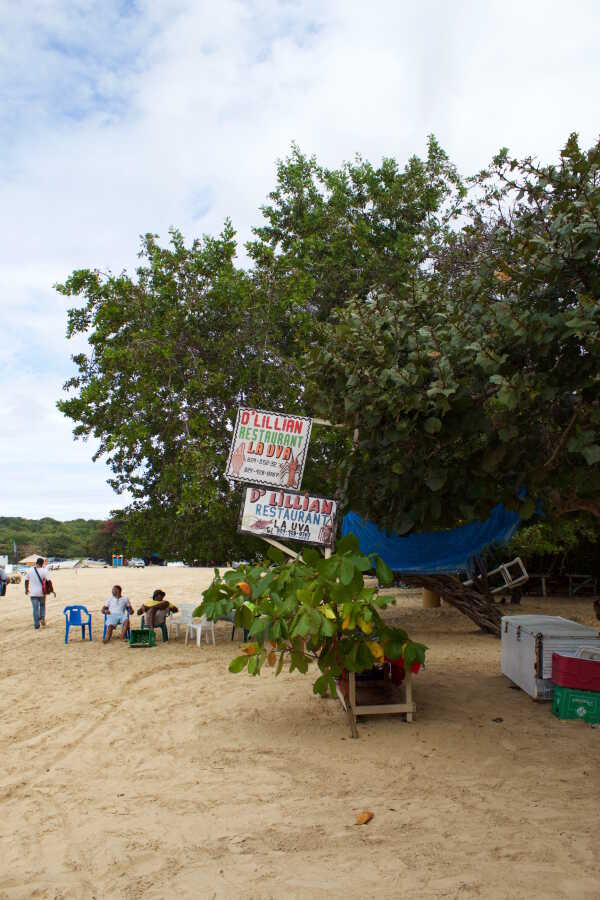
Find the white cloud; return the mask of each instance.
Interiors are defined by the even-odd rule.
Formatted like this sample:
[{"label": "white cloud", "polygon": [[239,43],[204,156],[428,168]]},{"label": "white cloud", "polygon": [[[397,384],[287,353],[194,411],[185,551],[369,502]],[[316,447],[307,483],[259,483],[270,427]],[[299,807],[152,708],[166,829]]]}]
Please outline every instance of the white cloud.
[{"label": "white cloud", "polygon": [[[481,168],[503,144],[520,155],[554,156],[572,129],[588,144],[597,136],[598,23],[597,3],[577,0],[567,7],[556,0],[425,2],[414,4],[377,0],[367,6],[357,0],[213,2],[192,0],[105,0],[34,0],[26,4],[7,1],[0,8],[0,130],[0,214],[3,223],[0,274],[3,349],[0,358],[0,410],[20,405],[11,415],[11,438],[0,443],[4,510],[13,514],[86,515],[88,497],[104,512],[123,503],[103,483],[108,474],[101,464],[88,463],[94,448],[70,441],[71,425],[54,408],[71,367],[65,334],[65,300],[50,288],[77,267],[134,268],[140,232],[153,231],[165,237],[169,224],[179,226],[188,237],[220,229],[225,216],[231,216],[243,242],[259,219],[258,208],[273,185],[276,159],[286,154],[293,139],[327,165],[336,165],[358,152],[376,162],[386,155],[403,160],[424,148],[427,133],[434,132],[465,175]],[[10,467],[25,459],[41,477],[34,487],[11,485]],[[20,407],[33,393],[46,430],[42,443],[31,441],[31,416]],[[88,473],[67,479],[59,466],[67,461]],[[52,479],[61,483],[56,492],[40,488]]]}]

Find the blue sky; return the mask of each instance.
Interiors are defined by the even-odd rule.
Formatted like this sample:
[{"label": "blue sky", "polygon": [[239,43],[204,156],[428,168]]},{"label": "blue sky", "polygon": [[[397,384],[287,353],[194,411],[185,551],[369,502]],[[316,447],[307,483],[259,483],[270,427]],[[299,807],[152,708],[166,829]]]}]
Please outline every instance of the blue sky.
[{"label": "blue sky", "polygon": [[0,356],[0,515],[102,517],[127,502],[109,489],[105,465],[91,462],[95,444],[72,441],[70,424],[54,407],[72,370],[70,354],[82,349],[65,341],[66,301],[51,288],[77,267],[134,268],[140,233],[151,231],[165,237],[173,224],[190,238],[219,230],[230,215],[243,243],[259,219],[258,209],[273,185],[276,160],[287,153],[293,140],[327,165],[337,165],[357,152],[377,163],[384,155],[402,160],[424,149],[427,134],[434,132],[464,175],[478,170],[505,144],[516,154],[553,158],[574,129],[588,145],[598,137],[599,7],[589,0],[506,2],[373,0],[367,5],[357,0],[208,2],[201,0],[62,0],[6,0],[0,7],[0,302],[3,341]]}]

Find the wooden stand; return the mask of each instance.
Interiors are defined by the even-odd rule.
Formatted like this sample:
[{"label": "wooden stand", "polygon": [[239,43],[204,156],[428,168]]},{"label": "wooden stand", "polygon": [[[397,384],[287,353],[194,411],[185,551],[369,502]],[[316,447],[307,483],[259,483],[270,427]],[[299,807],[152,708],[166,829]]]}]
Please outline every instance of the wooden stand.
[{"label": "wooden stand", "polygon": [[[406,715],[406,722],[412,722],[416,714],[416,705],[413,700],[412,683],[412,675],[409,669],[406,673],[402,687],[393,685],[387,670],[383,681],[360,682],[357,686],[355,673],[348,673],[348,692],[346,696],[338,684],[337,691],[338,697],[348,717],[352,738],[359,738],[356,722],[358,716],[391,715]],[[404,700],[400,697],[404,693]]]}]

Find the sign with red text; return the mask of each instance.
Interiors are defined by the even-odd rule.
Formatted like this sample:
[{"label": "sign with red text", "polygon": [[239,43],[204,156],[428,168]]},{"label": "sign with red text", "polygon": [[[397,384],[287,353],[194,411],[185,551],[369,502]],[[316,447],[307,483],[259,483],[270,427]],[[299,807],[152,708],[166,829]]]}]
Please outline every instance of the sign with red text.
[{"label": "sign with red text", "polygon": [[334,548],[337,523],[337,501],[308,493],[303,494],[286,490],[270,490],[258,487],[247,486],[243,500],[238,527],[240,533],[263,537],[293,540],[316,546]]},{"label": "sign with red text", "polygon": [[225,476],[233,480],[266,486],[279,487],[296,490],[301,486],[313,419],[246,408],[239,408]]}]

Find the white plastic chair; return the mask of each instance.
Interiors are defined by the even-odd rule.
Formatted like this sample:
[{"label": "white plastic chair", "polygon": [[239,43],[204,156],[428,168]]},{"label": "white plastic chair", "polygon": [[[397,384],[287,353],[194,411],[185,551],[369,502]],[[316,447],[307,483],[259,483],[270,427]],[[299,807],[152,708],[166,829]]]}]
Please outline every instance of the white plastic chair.
[{"label": "white plastic chair", "polygon": [[206,626],[206,642],[209,643],[209,628],[212,634],[212,639],[213,645],[216,645],[214,622],[210,621],[204,616],[197,620],[190,622],[187,626],[185,643],[187,644],[189,635],[191,633],[196,632],[196,643],[199,648],[201,644],[202,629]]},{"label": "white plastic chair", "polygon": [[187,633],[187,625],[193,622],[193,612],[197,604],[186,603],[179,606],[179,615],[176,619],[172,613],[169,617],[168,628],[169,626],[169,637],[171,636],[173,628],[177,638],[179,635],[179,627],[185,627]]},{"label": "white plastic chair", "polygon": [[170,617],[169,624],[169,636],[171,633],[171,629],[174,628],[178,637],[179,631],[179,627],[185,627],[185,643],[187,646],[190,635],[195,633],[197,646],[200,646],[203,627],[206,627],[206,642],[209,643],[209,628],[212,635],[213,644],[216,645],[214,626],[214,622],[209,622],[205,616],[195,619],[193,615],[194,610],[198,604],[181,604],[179,608],[180,612],[178,618]]}]

